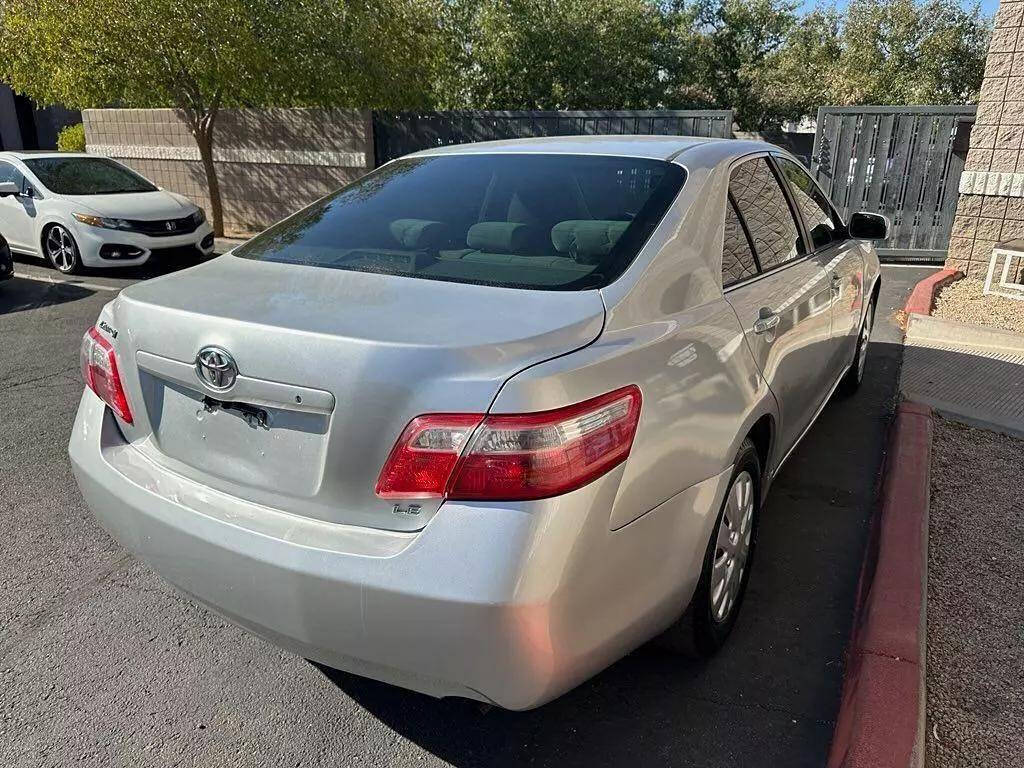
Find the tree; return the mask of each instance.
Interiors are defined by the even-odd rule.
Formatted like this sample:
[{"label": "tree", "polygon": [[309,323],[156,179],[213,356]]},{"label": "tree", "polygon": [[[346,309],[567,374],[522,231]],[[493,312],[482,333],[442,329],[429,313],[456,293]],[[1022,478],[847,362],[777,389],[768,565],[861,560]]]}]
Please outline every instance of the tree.
[{"label": "tree", "polygon": [[697,0],[691,3],[680,2],[673,8],[674,38],[678,50],[674,60],[689,62],[687,66],[671,73],[670,99],[675,103],[727,107],[735,109],[735,119],[744,131],[776,126],[783,118],[776,105],[767,100],[762,86],[766,75],[776,66],[776,61],[790,34],[798,26],[797,3],[786,0]]},{"label": "tree", "polygon": [[447,49],[453,60],[450,71],[457,72],[459,82],[438,98],[443,106],[503,109],[615,109],[650,108],[661,102],[668,29],[658,4],[653,0],[452,0],[445,13]]},{"label": "tree", "polygon": [[981,15],[979,5],[965,11],[956,0],[929,0],[921,4],[908,0],[852,0],[847,12],[843,29],[841,54],[837,60],[838,73],[834,98],[841,104],[963,103],[977,100],[982,78],[991,22]]},{"label": "tree", "polygon": [[216,120],[222,108],[253,106],[419,106],[430,102],[429,84],[438,63],[436,8],[423,0],[380,0],[372,4],[332,0],[20,0],[3,0],[0,10],[0,35],[18,44],[0,46],[0,78],[38,102],[81,108],[110,105],[178,108],[195,138],[208,185],[214,231],[223,234],[223,215],[213,151]]}]

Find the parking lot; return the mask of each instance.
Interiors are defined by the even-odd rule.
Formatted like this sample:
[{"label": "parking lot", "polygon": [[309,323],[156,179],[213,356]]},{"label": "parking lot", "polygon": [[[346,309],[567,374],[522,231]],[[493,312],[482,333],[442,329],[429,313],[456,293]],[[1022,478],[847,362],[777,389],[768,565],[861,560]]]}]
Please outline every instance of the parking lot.
[{"label": "parking lot", "polygon": [[865,385],[854,399],[833,401],[788,463],[772,490],[762,527],[757,562],[736,631],[724,651],[705,665],[681,661],[653,647],[644,647],[564,697],[531,713],[504,712],[463,701],[440,701],[315,666],[251,636],[179,596],[105,534],[93,521],[72,479],[65,449],[82,386],[77,354],[81,335],[122,285],[160,270],[114,277],[92,274],[67,281],[37,262],[18,261],[16,278],[0,286],[0,580],[0,760],[3,766],[119,766],[152,765],[308,766],[313,765],[428,766],[526,765],[821,766],[828,748],[836,715],[856,583],[882,460],[883,439],[896,397],[901,350],[893,313],[928,269],[886,268]]}]

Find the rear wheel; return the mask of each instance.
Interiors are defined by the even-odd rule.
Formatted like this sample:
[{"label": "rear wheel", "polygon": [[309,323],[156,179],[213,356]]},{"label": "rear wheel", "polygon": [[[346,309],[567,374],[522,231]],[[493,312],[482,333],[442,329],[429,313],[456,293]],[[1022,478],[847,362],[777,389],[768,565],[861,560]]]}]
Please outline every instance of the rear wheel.
[{"label": "rear wheel", "polygon": [[47,231],[44,237],[44,249],[47,257],[53,267],[63,274],[73,274],[79,271],[81,263],[77,245],[69,232],[60,225],[53,225]]},{"label": "rear wheel", "polygon": [[845,375],[840,385],[840,389],[843,394],[848,396],[854,394],[859,388],[863,380],[865,371],[871,330],[873,325],[876,301],[873,297],[868,306],[858,337],[853,363]]},{"label": "rear wheel", "polygon": [[705,555],[700,579],[690,605],[683,617],[662,636],[661,643],[672,650],[696,657],[710,657],[724,645],[736,621],[749,579],[755,546],[760,505],[761,471],[759,458],[754,444],[747,438],[743,443],[734,463],[734,470]]}]

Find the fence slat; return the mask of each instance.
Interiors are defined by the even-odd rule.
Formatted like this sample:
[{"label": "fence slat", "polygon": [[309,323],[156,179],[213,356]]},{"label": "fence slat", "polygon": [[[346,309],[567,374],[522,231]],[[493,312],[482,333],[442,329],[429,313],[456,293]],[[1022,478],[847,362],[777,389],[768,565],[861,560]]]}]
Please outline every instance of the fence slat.
[{"label": "fence slat", "polygon": [[852,153],[852,149],[859,125],[859,115],[853,114],[844,116],[841,121],[833,168],[833,179],[832,198],[844,219],[849,217],[848,196],[849,198]]},{"label": "fence slat", "polygon": [[881,114],[879,118],[877,138],[873,160],[872,176],[864,208],[869,211],[875,211],[879,209],[888,163],[890,149],[893,136],[894,120],[894,114]]},{"label": "fence slat", "polygon": [[908,179],[902,205],[904,215],[895,242],[895,248],[912,249],[920,217],[920,204],[924,190],[923,185],[929,165],[929,155],[935,119],[932,115],[923,115],[918,117],[917,129],[914,136],[908,167]]},{"label": "fence slat", "polygon": [[921,215],[912,245],[915,248],[932,248],[935,238],[937,204],[941,189],[948,180],[947,175],[948,159],[952,151],[953,130],[955,118],[951,115],[935,118],[932,147],[929,154],[930,162],[924,182],[924,187],[921,204]]},{"label": "fence slat", "polygon": [[854,212],[862,209],[864,188],[867,177],[869,159],[875,138],[875,134],[878,122],[878,115],[863,115],[854,150],[854,158],[852,167],[853,179],[847,205],[848,209]]}]

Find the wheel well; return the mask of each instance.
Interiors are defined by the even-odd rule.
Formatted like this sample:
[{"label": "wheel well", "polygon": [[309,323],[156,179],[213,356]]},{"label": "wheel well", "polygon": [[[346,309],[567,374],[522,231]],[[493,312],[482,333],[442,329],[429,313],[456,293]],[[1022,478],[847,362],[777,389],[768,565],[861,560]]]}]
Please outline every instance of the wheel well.
[{"label": "wheel well", "polygon": [[753,443],[757,451],[761,467],[762,474],[766,474],[768,470],[768,461],[772,443],[774,425],[771,415],[765,414],[757,420],[748,433],[748,437]]},{"label": "wheel well", "polygon": [[46,239],[47,235],[52,228],[58,224],[55,222],[49,222],[42,227],[40,231],[40,240],[39,244],[40,248],[40,252],[45,258],[46,254]]}]

